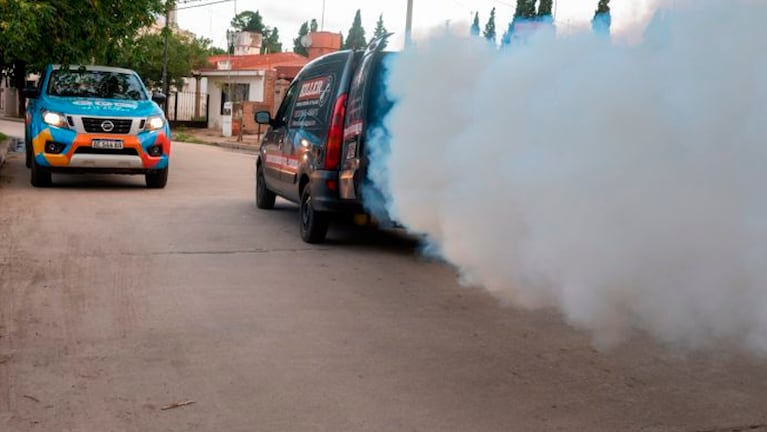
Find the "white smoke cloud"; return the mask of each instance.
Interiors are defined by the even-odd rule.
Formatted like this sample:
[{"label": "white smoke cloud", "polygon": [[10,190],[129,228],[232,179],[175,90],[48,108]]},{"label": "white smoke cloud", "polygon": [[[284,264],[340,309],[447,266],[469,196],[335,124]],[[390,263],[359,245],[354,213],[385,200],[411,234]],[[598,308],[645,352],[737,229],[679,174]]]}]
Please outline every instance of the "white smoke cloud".
[{"label": "white smoke cloud", "polygon": [[385,123],[391,136],[389,157],[374,177],[389,198],[389,212],[412,231],[426,236],[443,257],[461,270],[465,283],[484,287],[502,299],[527,308],[557,307],[571,324],[594,333],[597,344],[612,345],[637,328],[675,346],[696,349],[731,343],[767,354],[767,56],[762,48],[767,36],[767,2],[756,0],[707,0],[688,3],[682,11],[664,10],[650,23],[641,42],[629,45],[585,32],[565,36],[542,32],[527,43],[498,51],[480,39],[440,34],[401,53],[392,65],[388,91],[397,102]]}]

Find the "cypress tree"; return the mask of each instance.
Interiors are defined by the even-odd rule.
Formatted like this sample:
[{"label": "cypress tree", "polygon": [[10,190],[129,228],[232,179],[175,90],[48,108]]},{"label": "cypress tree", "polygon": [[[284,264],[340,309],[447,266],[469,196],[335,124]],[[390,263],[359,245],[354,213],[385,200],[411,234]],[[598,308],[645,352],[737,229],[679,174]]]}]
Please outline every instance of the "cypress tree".
[{"label": "cypress tree", "polygon": [[596,33],[605,36],[609,36],[611,24],[611,17],[609,3],[610,0],[599,0],[598,5],[591,23],[592,25],[592,30]]},{"label": "cypress tree", "polygon": [[308,22],[304,22],[301,26],[299,30],[297,38],[293,39],[294,46],[293,48],[293,52],[304,56],[308,58],[308,52],[307,47],[304,46],[302,42],[303,38],[308,35],[309,31],[309,26]]},{"label": "cypress tree", "polygon": [[[384,25],[383,20],[383,15],[381,14],[376,24],[376,27],[374,31],[373,37],[374,39],[378,38],[387,34],[388,32]],[[386,42],[384,42],[382,47],[380,48],[383,49],[387,46]]]},{"label": "cypress tree", "polygon": [[365,37],[365,31],[361,23],[361,11],[358,9],[356,12],[352,26],[349,31],[344,47],[346,49],[359,49],[365,47],[367,44]]},{"label": "cypress tree", "polygon": [[525,19],[529,20],[535,18],[536,14],[535,3],[537,2],[534,0],[517,0],[517,4],[514,16],[514,20]]},{"label": "cypress tree", "polygon": [[540,0],[538,7],[537,15],[539,18],[550,17],[552,16],[553,0]]},{"label": "cypress tree", "polygon": [[475,12],[474,20],[470,29],[470,34],[473,36],[479,36],[480,32],[480,28],[478,12]]},{"label": "cypress tree", "polygon": [[483,33],[483,37],[489,41],[495,43],[496,39],[495,11],[495,8],[492,8],[490,15],[490,17],[487,22]]}]

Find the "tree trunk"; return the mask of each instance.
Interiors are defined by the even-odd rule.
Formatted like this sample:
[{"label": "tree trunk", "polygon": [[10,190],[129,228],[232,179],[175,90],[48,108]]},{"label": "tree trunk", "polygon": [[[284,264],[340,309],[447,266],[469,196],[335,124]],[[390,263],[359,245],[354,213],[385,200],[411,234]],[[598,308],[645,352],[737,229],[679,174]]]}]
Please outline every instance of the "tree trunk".
[{"label": "tree trunk", "polygon": [[17,115],[20,119],[25,117],[25,104],[26,100],[23,94],[23,90],[26,86],[26,63],[22,61],[15,61],[13,67],[13,71],[12,86],[17,89],[18,104]]}]

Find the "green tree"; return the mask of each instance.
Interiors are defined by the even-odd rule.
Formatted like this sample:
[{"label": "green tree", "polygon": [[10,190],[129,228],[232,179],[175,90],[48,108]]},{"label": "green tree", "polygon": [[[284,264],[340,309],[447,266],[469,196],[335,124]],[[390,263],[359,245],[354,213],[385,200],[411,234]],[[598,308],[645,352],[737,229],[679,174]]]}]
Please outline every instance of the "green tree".
[{"label": "green tree", "polygon": [[598,3],[597,10],[595,11],[595,15],[602,13],[609,13],[610,9],[609,4],[610,0],[599,0]]},{"label": "green tree", "polygon": [[[164,14],[166,7],[173,7],[174,0],[116,0],[105,1],[83,0],[0,0],[0,74],[10,79],[12,86],[23,89],[27,72],[41,70],[46,63],[74,64],[79,63],[110,63],[125,40],[133,38],[139,29],[152,23],[156,16]],[[23,100],[20,95],[20,101],[23,107]]]},{"label": "green tree", "polygon": [[[114,61],[110,65],[129,68],[137,71],[149,88],[159,88],[161,85],[163,65],[164,37],[161,33],[148,33],[129,40],[125,41],[117,52]],[[192,71],[207,66],[209,56],[224,53],[222,49],[212,48],[210,39],[198,38],[172,32],[168,36],[168,62],[167,73],[169,85],[180,87],[182,83],[182,78],[191,76]]]},{"label": "green tree", "polygon": [[485,26],[483,33],[483,37],[489,41],[495,43],[496,39],[495,11],[495,8],[492,8],[489,19]]},{"label": "green tree", "polygon": [[[384,25],[383,19],[383,15],[381,14],[380,14],[374,30],[373,37],[375,39],[383,36],[387,34],[389,32],[388,31]],[[384,40],[383,46],[380,48],[382,49],[386,48],[387,44]]]},{"label": "green tree", "polygon": [[514,20],[525,19],[533,19],[536,15],[536,7],[535,9],[536,0],[517,0],[516,11],[515,9]]},{"label": "green tree", "polygon": [[258,10],[256,11],[243,11],[235,16],[230,23],[231,27],[238,31],[246,31],[256,33],[263,33],[266,29],[263,18]]},{"label": "green tree", "polygon": [[[258,10],[256,11],[244,11],[235,15],[230,24],[235,31],[245,31],[255,33],[260,33],[262,36],[262,42],[261,53],[277,53],[282,52],[282,45],[279,40],[279,32],[277,28],[268,27],[265,23],[263,17]],[[230,47],[230,52],[233,52],[233,47]]]},{"label": "green tree", "polygon": [[279,32],[277,27],[271,28],[267,27],[263,33],[263,41],[261,50],[262,54],[273,53],[278,53],[282,52],[282,44],[280,41]]},{"label": "green tree", "polygon": [[308,57],[308,52],[307,48],[304,44],[305,39],[309,32],[309,22],[304,22],[301,26],[299,30],[298,35],[293,41],[293,52],[299,54],[303,56]]},{"label": "green tree", "polygon": [[553,0],[540,0],[538,8],[537,16],[542,18],[547,17],[551,17],[552,15],[553,4]]},{"label": "green tree", "polygon": [[597,9],[591,22],[593,31],[598,34],[606,36],[609,36],[611,24],[611,16],[609,4],[609,0],[599,0],[598,2]]},{"label": "green tree", "polygon": [[474,36],[479,36],[480,32],[479,16],[477,11],[475,14],[473,22],[470,29],[470,34]]},{"label": "green tree", "polygon": [[361,23],[361,11],[358,9],[356,12],[352,26],[349,31],[344,47],[346,49],[358,49],[367,46],[367,43],[365,37],[365,31]]}]

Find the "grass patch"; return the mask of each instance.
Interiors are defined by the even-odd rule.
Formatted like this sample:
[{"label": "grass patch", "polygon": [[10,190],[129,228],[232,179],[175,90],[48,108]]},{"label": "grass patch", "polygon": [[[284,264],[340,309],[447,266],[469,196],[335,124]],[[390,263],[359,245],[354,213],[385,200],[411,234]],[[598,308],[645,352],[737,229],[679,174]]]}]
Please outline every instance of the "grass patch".
[{"label": "grass patch", "polygon": [[178,141],[190,143],[201,144],[206,144],[206,141],[202,140],[195,136],[185,132],[182,130],[175,130],[172,135],[174,141]]},{"label": "grass patch", "polygon": [[0,142],[4,141],[8,137],[1,132],[0,133]]}]

